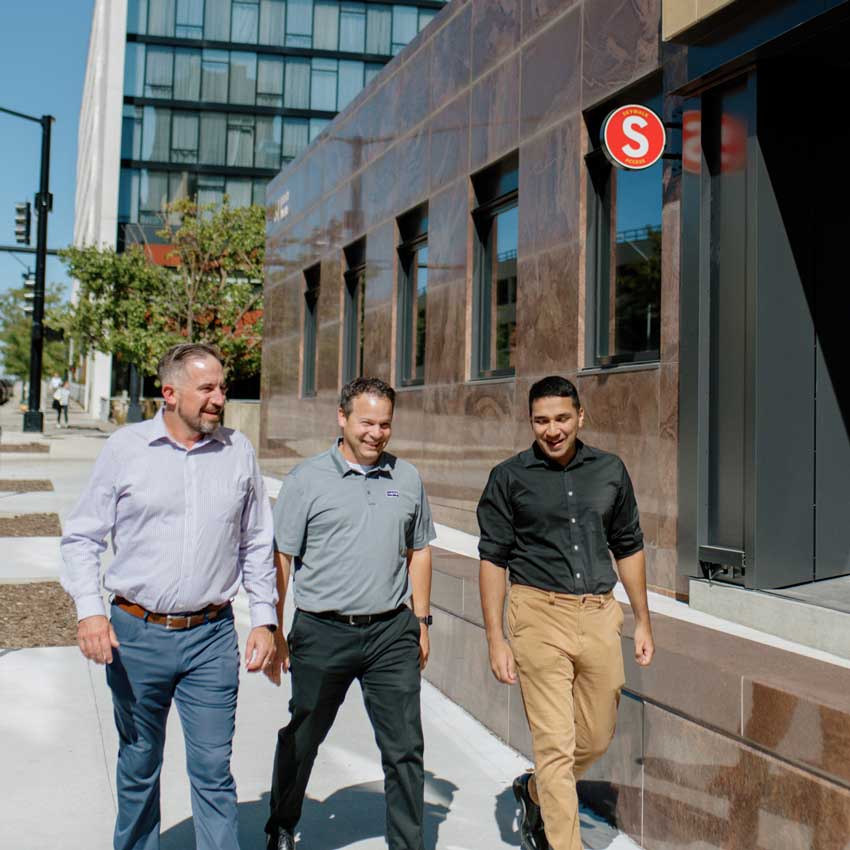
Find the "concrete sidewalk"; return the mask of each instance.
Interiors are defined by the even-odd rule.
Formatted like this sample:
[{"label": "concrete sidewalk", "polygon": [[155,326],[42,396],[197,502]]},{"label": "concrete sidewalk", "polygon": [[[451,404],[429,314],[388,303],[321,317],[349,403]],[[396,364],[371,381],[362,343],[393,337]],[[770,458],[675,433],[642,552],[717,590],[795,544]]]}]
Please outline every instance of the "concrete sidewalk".
[{"label": "concrete sidewalk", "polygon": [[[75,647],[0,651],[0,691],[4,696],[0,722],[0,741],[5,769],[0,774],[0,848],[27,850],[61,847],[65,850],[109,850],[116,808],[114,775],[117,741],[104,669],[86,661]],[[527,761],[424,681],[422,701],[426,751],[426,850],[496,850],[518,846],[516,808],[510,787],[513,778],[527,767]],[[385,847],[383,782],[378,751],[362,703],[359,687],[354,685],[316,762],[299,831],[299,846],[319,850],[353,847],[374,850]],[[264,848],[263,825],[267,815],[270,774],[277,729],[288,721],[289,679],[277,690],[264,677],[242,672],[233,763],[240,798],[240,832],[243,850]],[[53,480],[55,492],[0,495],[0,513],[56,512],[63,521],[86,481],[105,436],[79,414],[77,429],[50,432],[40,441],[50,446],[49,454],[0,454],[0,478],[39,478]],[[186,850],[194,846],[189,790],[179,718],[171,712],[162,780],[162,850]],[[55,579],[59,571],[58,538],[0,538],[0,582]],[[584,845],[592,850],[624,850],[637,845],[588,812],[581,813]],[[247,600],[242,595],[235,602],[236,620],[242,646],[248,631]],[[3,441],[32,442],[32,436],[11,431],[2,412]]]}]

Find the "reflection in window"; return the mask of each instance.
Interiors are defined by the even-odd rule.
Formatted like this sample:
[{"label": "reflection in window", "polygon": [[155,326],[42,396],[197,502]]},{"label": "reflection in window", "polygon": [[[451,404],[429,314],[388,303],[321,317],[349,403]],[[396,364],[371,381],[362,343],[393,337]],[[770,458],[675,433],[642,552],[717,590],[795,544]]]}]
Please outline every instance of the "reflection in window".
[{"label": "reflection in window", "polygon": [[138,219],[140,224],[161,224],[163,207],[167,201],[168,191],[168,177],[167,173],[142,170],[141,174],[139,204],[139,214]]},{"label": "reflection in window", "polygon": [[145,107],[143,112],[142,159],[160,162],[169,162],[169,157],[171,118],[171,110],[152,107]]},{"label": "reflection in window", "polygon": [[255,101],[257,70],[257,54],[245,52],[230,52],[230,103],[249,105],[253,105]]},{"label": "reflection in window", "polygon": [[518,215],[517,198],[517,156],[513,154],[472,178],[478,207],[473,212],[476,234],[475,260],[473,377],[483,378],[514,374],[515,369],[517,280]]},{"label": "reflection in window", "polygon": [[[659,357],[660,328],[662,189],[662,165],[660,161],[645,170],[615,169],[599,151],[588,159],[594,202],[589,221],[591,229],[591,266],[595,280],[595,316],[590,317],[589,325],[593,330],[588,351],[591,365],[607,366],[625,362],[655,360]],[[643,102],[660,115],[662,101],[658,96],[625,102]]]},{"label": "reflection in window", "polygon": [[420,384],[424,381],[425,367],[426,328],[428,276],[428,246],[427,242],[428,216],[428,205],[423,205],[397,219],[402,242],[398,248],[399,262],[399,371],[402,385]]}]

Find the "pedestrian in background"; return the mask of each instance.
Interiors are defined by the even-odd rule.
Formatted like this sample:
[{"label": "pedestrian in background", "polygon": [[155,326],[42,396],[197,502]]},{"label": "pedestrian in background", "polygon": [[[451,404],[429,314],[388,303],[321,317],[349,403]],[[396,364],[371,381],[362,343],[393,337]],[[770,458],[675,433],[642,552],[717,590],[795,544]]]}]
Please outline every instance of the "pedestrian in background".
[{"label": "pedestrian in background", "polygon": [[[391,435],[395,393],[388,384],[376,378],[358,378],[342,388],[337,419],[343,435],[327,451],[299,464],[285,477],[274,511],[276,560],[278,571],[278,620],[283,623],[283,606],[291,569],[294,565],[295,613],[287,644],[282,628],[276,635],[277,655],[267,674],[279,684],[281,671],[292,670],[291,722],[279,731],[273,772],[270,817],[266,827],[269,850],[294,850],[293,832],[301,814],[305,792],[319,745],[326,737],[351,683],[357,678],[381,754],[385,781],[387,839],[390,850],[423,850],[424,769],[420,703],[421,673],[429,656],[431,557],[429,544],[436,536],[424,487],[415,467],[385,451]],[[412,610],[405,605],[412,595]]]},{"label": "pedestrian in background", "polygon": [[[275,596],[271,511],[253,449],[242,433],[220,426],[225,400],[223,365],[217,348],[200,344],[182,344],[169,349],[159,363],[158,374],[165,403],[154,419],[117,430],[106,442],[85,492],[67,522],[62,543],[63,585],[77,603],[79,647],[88,659],[106,666],[119,736],[117,775],[118,813],[113,843],[116,850],[152,850],[159,846],[160,814],[159,786],[167,717],[172,701],[176,703],[184,731],[197,850],[238,850],[237,794],[230,767],[238,684],[239,654],[231,604],[241,582],[248,594],[252,629],[246,643],[245,658],[248,671],[259,671],[274,658]],[[111,535],[115,556],[103,584],[112,597],[110,619],[106,618],[99,579],[100,558]]]},{"label": "pedestrian in background", "polygon": [[[635,618],[634,646],[637,664],[649,665],[654,649],[647,599],[643,539],[635,496],[626,467],[617,456],[586,445],[577,437],[585,416],[574,384],[554,375],[535,383],[529,391],[529,416],[534,438],[533,446],[493,468],[478,506],[481,597],[491,668],[498,681],[509,684],[519,681],[534,750],[535,772],[515,779],[514,792],[522,809],[520,832],[525,850],[581,850],[576,781],[607,749],[613,737],[624,672],[620,635],[624,615],[612,592],[617,580],[609,552],[613,554]],[[502,630],[507,568],[511,585],[508,612],[509,644]]]},{"label": "pedestrian in background", "polygon": [[65,425],[67,429],[69,422],[68,417],[68,413],[71,391],[69,382],[65,381],[56,391],[54,395],[54,401],[58,402],[58,406],[54,405],[57,409],[57,427],[62,428],[61,421],[64,413]]}]

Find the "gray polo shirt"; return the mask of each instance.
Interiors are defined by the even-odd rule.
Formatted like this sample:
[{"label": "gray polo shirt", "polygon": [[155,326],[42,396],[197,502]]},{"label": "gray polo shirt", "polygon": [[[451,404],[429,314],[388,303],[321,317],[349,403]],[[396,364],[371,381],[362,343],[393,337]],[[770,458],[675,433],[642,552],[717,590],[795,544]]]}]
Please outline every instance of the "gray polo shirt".
[{"label": "gray polo shirt", "polygon": [[394,609],[406,601],[411,593],[407,564],[407,549],[424,549],[436,536],[422,480],[414,466],[386,452],[366,475],[350,467],[335,443],[329,450],[299,464],[284,479],[274,510],[275,544],[277,551],[294,556],[296,606],[309,612],[338,611],[347,614],[374,614]]}]

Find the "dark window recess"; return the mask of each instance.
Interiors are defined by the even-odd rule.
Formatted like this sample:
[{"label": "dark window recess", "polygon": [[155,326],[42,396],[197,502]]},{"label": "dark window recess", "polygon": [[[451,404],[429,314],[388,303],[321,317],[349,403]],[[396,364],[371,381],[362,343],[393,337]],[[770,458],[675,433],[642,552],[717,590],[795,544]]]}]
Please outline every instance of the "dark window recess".
[{"label": "dark window recess", "polygon": [[587,123],[591,138],[598,145],[586,158],[589,180],[588,235],[588,312],[587,361],[590,366],[613,366],[623,363],[659,360],[662,226],[662,161],[640,171],[613,168],[601,150],[600,133],[605,118],[612,109],[629,102],[640,103],[662,115],[662,98],[654,84],[649,90],[634,91],[588,116]]},{"label": "dark window recess", "polygon": [[343,384],[363,375],[364,365],[365,319],[366,261],[366,242],[364,237],[344,249],[346,263],[345,282],[343,360]]},{"label": "dark window recess", "polygon": [[318,302],[320,290],[320,264],[316,265],[304,271],[305,287],[304,296],[303,364],[302,369],[302,396],[307,397],[316,395],[316,362],[317,356]]},{"label": "dark window recess", "polygon": [[477,206],[472,213],[475,226],[473,315],[472,378],[479,379],[513,375],[515,371],[516,336],[518,214],[518,156],[514,153],[472,177]]},{"label": "dark window recess", "polygon": [[399,262],[399,373],[401,385],[416,385],[424,382],[425,364],[428,275],[428,207],[426,203],[400,217],[398,223],[401,242],[398,248]]}]

